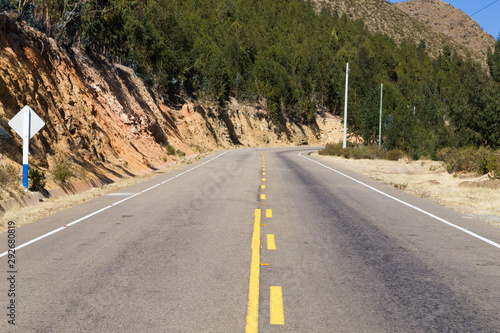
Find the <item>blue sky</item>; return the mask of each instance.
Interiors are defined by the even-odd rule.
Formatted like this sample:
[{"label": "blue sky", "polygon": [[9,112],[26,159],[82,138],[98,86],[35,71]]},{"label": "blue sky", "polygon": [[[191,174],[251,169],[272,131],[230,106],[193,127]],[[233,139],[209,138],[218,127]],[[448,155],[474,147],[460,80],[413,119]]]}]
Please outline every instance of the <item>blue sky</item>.
[{"label": "blue sky", "polygon": [[[461,10],[470,16],[488,33],[497,39],[500,33],[500,0],[442,0],[445,2]],[[404,2],[400,0],[388,0],[391,2]],[[483,9],[484,7],[488,8]]]}]

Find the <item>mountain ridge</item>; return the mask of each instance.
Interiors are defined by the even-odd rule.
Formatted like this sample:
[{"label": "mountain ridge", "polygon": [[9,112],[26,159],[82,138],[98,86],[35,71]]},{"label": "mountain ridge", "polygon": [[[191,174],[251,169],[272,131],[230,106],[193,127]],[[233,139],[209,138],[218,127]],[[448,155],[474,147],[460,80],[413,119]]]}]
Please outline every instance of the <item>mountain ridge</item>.
[{"label": "mountain ridge", "polygon": [[[424,40],[428,53],[433,57],[438,57],[442,52],[443,47],[447,45],[461,56],[480,63],[483,68],[487,68],[486,59],[488,47],[493,48],[495,41],[493,37],[482,30],[478,24],[467,15],[454,7],[439,0],[415,0],[397,3],[390,3],[384,0],[314,0],[316,6],[319,11],[323,7],[331,8],[340,15],[345,15],[351,19],[362,20],[370,31],[386,34],[398,43],[409,38],[417,44]],[[455,18],[460,17],[465,22],[462,27],[457,27],[454,34],[450,33],[450,25],[443,25],[439,24],[437,12],[445,10],[448,18]],[[456,37],[464,34],[479,37],[485,41],[480,47],[474,43],[470,42],[471,38],[460,38]],[[465,31],[463,27],[468,27]]]},{"label": "mountain ridge", "polygon": [[436,31],[445,35],[479,53],[482,58],[486,59],[488,48],[493,48],[495,41],[495,37],[483,31],[478,23],[465,13],[449,4],[439,0],[414,0],[395,3],[392,5],[431,27]]}]

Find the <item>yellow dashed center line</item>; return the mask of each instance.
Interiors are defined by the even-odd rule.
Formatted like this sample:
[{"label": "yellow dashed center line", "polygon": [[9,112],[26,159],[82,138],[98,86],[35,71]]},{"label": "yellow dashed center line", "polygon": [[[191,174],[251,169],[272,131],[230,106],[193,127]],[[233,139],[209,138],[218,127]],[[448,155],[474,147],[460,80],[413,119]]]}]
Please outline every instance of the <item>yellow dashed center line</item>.
[{"label": "yellow dashed center line", "polygon": [[270,286],[270,323],[273,325],[284,325],[284,314],[283,307],[282,286]]},{"label": "yellow dashed center line", "polygon": [[267,234],[267,246],[268,250],[276,250],[276,247],[274,234]]},{"label": "yellow dashed center line", "polygon": [[[261,223],[262,209],[255,209],[254,230],[252,238],[252,253],[250,273],[248,311],[247,312],[245,333],[258,333],[258,328],[259,294],[260,266],[270,266],[270,263],[260,263],[260,227],[268,224]],[[270,324],[275,325],[284,325],[283,295],[281,286],[270,286]],[[275,234],[267,234],[267,250],[276,250]],[[264,154],[262,153],[263,164],[262,167],[262,183],[266,182],[265,163]],[[266,218],[272,218],[272,209],[266,209]],[[266,200],[266,194],[260,193],[260,200]],[[261,192],[264,192],[266,186],[261,183]]]}]

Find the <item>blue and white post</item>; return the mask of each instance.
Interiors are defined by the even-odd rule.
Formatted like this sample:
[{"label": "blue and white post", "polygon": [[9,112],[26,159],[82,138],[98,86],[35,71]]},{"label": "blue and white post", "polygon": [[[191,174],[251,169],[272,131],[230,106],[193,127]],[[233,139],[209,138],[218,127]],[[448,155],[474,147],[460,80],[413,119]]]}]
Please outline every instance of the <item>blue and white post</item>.
[{"label": "blue and white post", "polygon": [[28,188],[28,170],[29,148],[29,141],[31,137],[30,132],[30,123],[31,123],[30,119],[31,113],[29,108],[23,108],[23,112],[24,112],[23,116],[24,120],[23,129],[23,137],[22,135],[23,143],[23,167],[22,184],[26,191]]},{"label": "blue and white post", "polygon": [[29,145],[29,141],[46,123],[28,106],[24,106],[9,122],[9,124],[14,131],[22,138],[23,142],[23,169],[22,184],[26,191],[28,190],[28,165]]}]

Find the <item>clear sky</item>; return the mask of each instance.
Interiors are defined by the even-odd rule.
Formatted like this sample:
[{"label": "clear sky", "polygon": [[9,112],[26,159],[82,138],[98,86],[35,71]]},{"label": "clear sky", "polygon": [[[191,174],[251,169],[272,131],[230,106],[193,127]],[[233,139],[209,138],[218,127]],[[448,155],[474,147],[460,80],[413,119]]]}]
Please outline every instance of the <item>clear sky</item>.
[{"label": "clear sky", "polygon": [[[473,18],[483,29],[497,40],[500,33],[500,0],[442,0],[445,2],[461,10]],[[391,2],[404,2],[400,0],[388,0]]]}]

